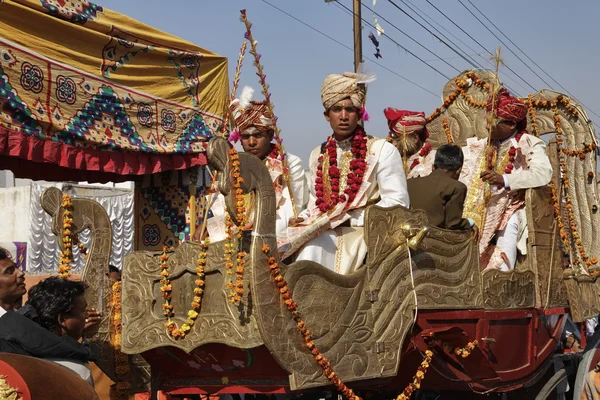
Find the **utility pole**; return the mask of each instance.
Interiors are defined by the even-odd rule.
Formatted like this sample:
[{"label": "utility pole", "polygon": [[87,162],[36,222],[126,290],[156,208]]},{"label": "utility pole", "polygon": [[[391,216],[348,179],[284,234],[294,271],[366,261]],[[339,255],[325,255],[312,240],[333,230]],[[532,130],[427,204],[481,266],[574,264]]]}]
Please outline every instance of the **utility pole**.
[{"label": "utility pole", "polygon": [[361,0],[353,0],[353,7],[354,21],[353,25],[354,39],[354,68],[355,72],[358,72],[359,67],[362,62],[362,29],[361,6]]}]

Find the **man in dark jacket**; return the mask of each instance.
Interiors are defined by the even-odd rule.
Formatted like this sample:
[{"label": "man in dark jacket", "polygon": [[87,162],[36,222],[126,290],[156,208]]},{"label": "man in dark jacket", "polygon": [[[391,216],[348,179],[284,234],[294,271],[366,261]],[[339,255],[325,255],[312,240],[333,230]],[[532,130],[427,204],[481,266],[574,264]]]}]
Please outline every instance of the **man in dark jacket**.
[{"label": "man in dark jacket", "polygon": [[462,218],[463,206],[467,192],[467,186],[457,180],[462,168],[464,157],[461,147],[450,144],[442,146],[437,150],[433,167],[433,171],[430,175],[407,180],[410,200],[412,208],[425,210],[430,224],[441,228],[463,230],[471,228],[474,224],[470,220]]}]

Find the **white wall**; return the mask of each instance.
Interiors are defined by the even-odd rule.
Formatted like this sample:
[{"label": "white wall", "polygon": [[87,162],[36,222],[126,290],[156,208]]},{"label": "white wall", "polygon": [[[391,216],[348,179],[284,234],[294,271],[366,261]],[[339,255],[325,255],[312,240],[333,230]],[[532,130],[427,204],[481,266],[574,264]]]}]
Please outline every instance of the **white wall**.
[{"label": "white wall", "polygon": [[20,186],[0,189],[0,220],[2,223],[2,229],[0,229],[0,242],[28,242],[30,227],[30,213],[31,191],[30,186]]}]

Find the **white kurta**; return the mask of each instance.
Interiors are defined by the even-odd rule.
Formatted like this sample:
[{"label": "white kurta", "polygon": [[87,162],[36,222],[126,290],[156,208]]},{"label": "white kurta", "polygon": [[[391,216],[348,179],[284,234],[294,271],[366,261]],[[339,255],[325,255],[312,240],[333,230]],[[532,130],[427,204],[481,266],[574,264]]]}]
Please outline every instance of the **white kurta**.
[{"label": "white kurta", "polygon": [[[312,260],[342,274],[352,273],[363,264],[367,249],[364,239],[364,217],[366,206],[372,204],[384,207],[399,205],[409,207],[409,200],[405,175],[400,154],[394,146],[384,139],[369,139],[368,150],[366,158],[368,168],[358,194],[347,212],[336,217],[331,222],[332,229],[326,231],[306,244],[297,254],[297,260]],[[308,207],[300,216],[308,220],[318,218],[321,214],[316,205],[315,182],[319,156],[321,152],[321,145],[311,152],[310,163],[311,182],[309,186],[310,193]],[[344,157],[351,160],[351,138],[337,143],[337,157],[338,165],[342,166]],[[350,220],[350,227],[340,227],[339,225],[346,220]]]},{"label": "white kurta", "polygon": [[[494,190],[485,210],[486,215],[484,227],[479,226],[482,236],[480,243],[480,254],[488,253],[481,259],[487,266],[493,268],[510,269],[514,268],[517,256],[517,249],[524,255],[527,250],[526,244],[528,235],[526,215],[523,209],[510,208],[507,201],[494,201],[498,197],[509,196],[508,192],[544,186],[548,184],[552,177],[552,168],[545,151],[546,147],[545,142],[534,136],[525,133],[517,143],[514,135],[498,145],[499,152],[498,159],[502,159],[512,146],[520,149],[514,164],[516,168],[509,174],[504,174],[505,188]],[[480,139],[472,138],[467,140],[467,147],[463,149],[465,156],[465,163],[461,174],[460,181],[468,185],[479,184],[482,161],[488,139]],[[497,250],[490,252],[489,243],[495,234],[497,238]],[[499,256],[500,251],[507,255],[510,265],[503,266]]]},{"label": "white kurta", "polygon": [[[294,155],[287,153],[288,168],[290,175],[291,184],[297,211],[300,213],[306,204],[308,197],[308,189],[306,183],[305,173],[303,168],[301,159]],[[213,215],[207,222],[207,228],[211,241],[217,241],[224,240],[227,236],[225,230],[225,204],[223,194],[216,193],[212,195],[210,207]],[[276,219],[276,234],[286,229],[288,225],[289,219],[294,217],[293,209],[289,191],[286,186],[282,186],[277,206]],[[277,180],[282,175],[282,171],[271,172],[271,178]]]}]

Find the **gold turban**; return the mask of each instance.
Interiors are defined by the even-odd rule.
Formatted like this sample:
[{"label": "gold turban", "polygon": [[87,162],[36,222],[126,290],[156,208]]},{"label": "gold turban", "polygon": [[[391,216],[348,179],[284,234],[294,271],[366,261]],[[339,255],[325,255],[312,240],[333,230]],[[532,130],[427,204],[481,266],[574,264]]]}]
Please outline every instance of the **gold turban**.
[{"label": "gold turban", "polygon": [[358,85],[362,83],[368,83],[374,80],[374,76],[369,78],[362,74],[345,72],[341,75],[337,74],[332,74],[326,77],[322,85],[321,94],[322,102],[325,109],[328,110],[336,103],[347,98],[351,100],[353,105],[359,109],[363,106],[365,98],[365,91]]}]

